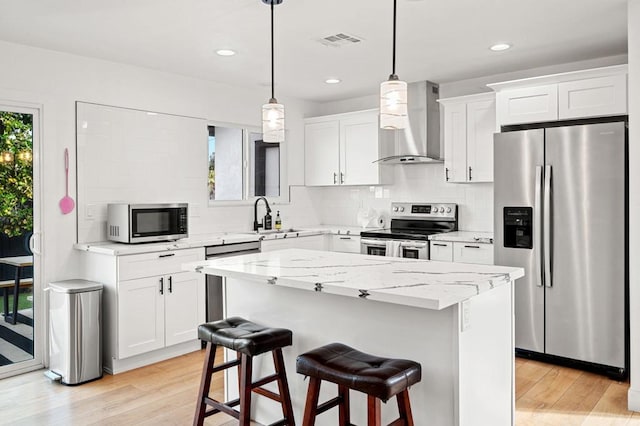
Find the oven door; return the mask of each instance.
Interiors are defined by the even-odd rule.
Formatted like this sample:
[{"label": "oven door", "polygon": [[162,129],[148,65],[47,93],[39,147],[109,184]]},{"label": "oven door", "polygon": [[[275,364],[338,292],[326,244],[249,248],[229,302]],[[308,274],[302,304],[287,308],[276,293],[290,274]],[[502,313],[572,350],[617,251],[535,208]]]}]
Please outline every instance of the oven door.
[{"label": "oven door", "polygon": [[[429,257],[429,246],[428,242],[417,241],[401,240],[400,245],[401,257],[405,258],[422,259],[427,260]],[[386,256],[386,242],[392,240],[378,239],[373,239],[370,238],[366,239],[361,239],[361,254]]]}]

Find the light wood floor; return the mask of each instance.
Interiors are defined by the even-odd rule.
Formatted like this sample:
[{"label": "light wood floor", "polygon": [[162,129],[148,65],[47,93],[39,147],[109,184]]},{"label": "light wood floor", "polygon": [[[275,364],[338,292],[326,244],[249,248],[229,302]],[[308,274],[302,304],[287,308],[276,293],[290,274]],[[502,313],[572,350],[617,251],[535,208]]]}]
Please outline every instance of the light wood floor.
[{"label": "light wood floor", "polygon": [[[191,425],[204,355],[204,350],[114,376],[106,375],[101,380],[73,387],[52,383],[38,371],[0,381],[0,424],[25,425]],[[640,413],[633,413],[626,410],[627,383],[617,382],[594,374],[516,358],[516,426],[614,425],[640,425]],[[231,426],[238,423],[223,413],[207,418],[206,424],[212,426]],[[212,397],[220,399],[223,385],[221,379],[217,379]]]}]

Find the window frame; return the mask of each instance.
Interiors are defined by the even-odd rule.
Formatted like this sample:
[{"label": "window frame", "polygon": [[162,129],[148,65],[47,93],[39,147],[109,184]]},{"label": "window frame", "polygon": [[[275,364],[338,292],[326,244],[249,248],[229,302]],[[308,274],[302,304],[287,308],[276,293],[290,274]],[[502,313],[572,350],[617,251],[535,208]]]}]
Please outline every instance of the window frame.
[{"label": "window frame", "polygon": [[[252,170],[252,163],[254,166],[254,147],[251,142],[250,134],[262,134],[261,128],[254,126],[240,125],[240,124],[208,120],[206,123],[207,147],[207,171],[209,154],[208,145],[208,127],[212,126],[217,127],[228,127],[242,130],[242,150],[243,154],[242,163],[242,176],[243,180],[242,189],[242,200],[209,200],[208,186],[206,186],[208,207],[217,207],[234,206],[253,205],[258,197],[254,196],[250,196],[250,182]],[[280,181],[280,189],[278,197],[267,196],[270,205],[290,204],[290,197],[288,181],[287,148],[286,136],[288,132],[285,129],[285,141],[279,143]]]}]

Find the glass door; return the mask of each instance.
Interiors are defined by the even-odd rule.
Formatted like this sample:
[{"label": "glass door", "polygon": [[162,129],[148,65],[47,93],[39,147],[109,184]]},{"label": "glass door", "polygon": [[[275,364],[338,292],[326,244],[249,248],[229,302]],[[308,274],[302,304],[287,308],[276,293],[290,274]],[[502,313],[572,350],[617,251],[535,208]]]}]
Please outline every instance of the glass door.
[{"label": "glass door", "polygon": [[39,223],[38,205],[39,201],[39,109],[0,102],[0,378],[41,367],[42,361],[41,299],[40,295],[41,287],[38,282],[40,257],[34,234],[38,235]]}]

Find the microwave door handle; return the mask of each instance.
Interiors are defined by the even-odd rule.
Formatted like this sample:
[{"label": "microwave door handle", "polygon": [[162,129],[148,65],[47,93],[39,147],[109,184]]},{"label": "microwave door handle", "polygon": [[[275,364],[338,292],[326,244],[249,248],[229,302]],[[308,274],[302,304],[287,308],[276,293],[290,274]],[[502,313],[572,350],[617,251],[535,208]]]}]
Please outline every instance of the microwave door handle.
[{"label": "microwave door handle", "polygon": [[543,179],[542,166],[536,166],[535,189],[533,212],[534,212],[534,224],[533,222],[534,234],[533,248],[535,267],[535,274],[536,286],[541,287],[543,286],[543,276],[542,253],[543,249],[542,240],[542,197]]}]

